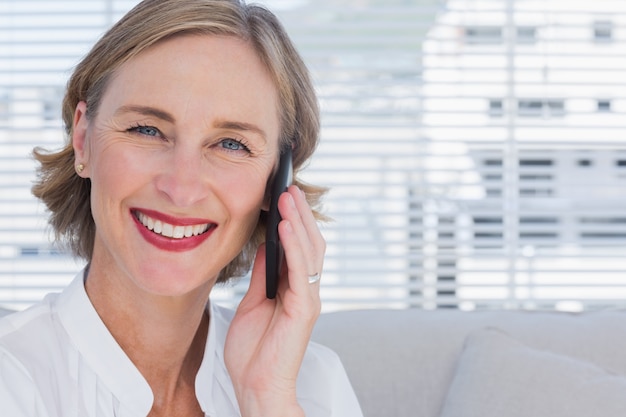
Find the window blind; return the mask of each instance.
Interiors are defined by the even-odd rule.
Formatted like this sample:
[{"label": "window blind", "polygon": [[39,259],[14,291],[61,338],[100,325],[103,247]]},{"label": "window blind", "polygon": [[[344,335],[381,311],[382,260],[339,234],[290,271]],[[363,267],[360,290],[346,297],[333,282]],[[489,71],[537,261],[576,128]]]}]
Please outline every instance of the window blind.
[{"label": "window blind", "polygon": [[[321,146],[305,173],[305,180],[330,187],[325,212],[335,220],[322,226],[328,245],[321,292],[326,310],[353,308],[512,308],[577,310],[623,306],[626,295],[626,163],[624,70],[626,66],[626,6],[617,1],[439,0],[334,2],[329,1],[265,1],[281,18],[312,71],[322,109]],[[0,264],[0,304],[21,308],[65,284],[81,266],[50,246],[42,210],[29,194],[33,166],[28,154],[34,145],[56,146],[62,142],[59,102],[68,72],[100,34],[136,1],[0,1]],[[247,280],[215,290],[214,296],[219,302],[235,305],[245,291]]]},{"label": "window blind", "polygon": [[43,0],[0,0],[0,305],[10,308],[21,309],[40,299],[48,292],[58,291],[70,281],[82,265],[53,246],[43,207],[29,193],[34,177],[35,164],[30,156],[34,146],[43,146],[52,149],[59,149],[64,141],[60,107],[65,84],[73,67],[107,28],[134,5],[137,1],[105,0],[82,1],[78,0],[55,1]]}]

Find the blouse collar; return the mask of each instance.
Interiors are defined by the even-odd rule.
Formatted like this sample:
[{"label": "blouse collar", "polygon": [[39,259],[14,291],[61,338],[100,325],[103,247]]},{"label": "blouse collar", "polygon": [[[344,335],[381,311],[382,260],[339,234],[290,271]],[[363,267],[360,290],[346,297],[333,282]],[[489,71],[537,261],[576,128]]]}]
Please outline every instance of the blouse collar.
[{"label": "blouse collar", "polygon": [[[152,390],[145,379],[108,330],[90,301],[84,286],[85,272],[81,271],[60,296],[57,304],[57,310],[61,321],[74,345],[87,364],[111,392],[116,399],[134,415],[147,415],[150,411],[154,400]],[[216,415],[212,399],[213,379],[216,359],[223,364],[223,342],[226,330],[218,331],[219,322],[224,320],[222,311],[209,305],[209,330],[203,359],[196,378],[196,394],[201,407],[207,415]],[[219,379],[228,378],[226,370],[218,366]]]}]

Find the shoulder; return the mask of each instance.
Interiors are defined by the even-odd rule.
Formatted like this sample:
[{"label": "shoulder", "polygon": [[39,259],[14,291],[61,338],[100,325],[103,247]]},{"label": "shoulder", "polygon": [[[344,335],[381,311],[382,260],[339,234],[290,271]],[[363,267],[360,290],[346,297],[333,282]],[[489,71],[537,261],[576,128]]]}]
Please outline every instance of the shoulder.
[{"label": "shoulder", "polygon": [[0,404],[2,404],[2,415],[6,415],[14,417],[27,417],[39,415],[37,411],[39,409],[40,397],[35,383],[29,373],[19,360],[12,354],[0,346]]},{"label": "shoulder", "polygon": [[52,315],[51,300],[55,296],[50,296],[41,302],[23,311],[11,313],[0,318],[0,346],[9,347],[18,344],[29,343],[38,338],[43,337],[53,320]]},{"label": "shoulder", "polygon": [[53,302],[56,298],[56,294],[48,296],[40,303],[23,311],[10,314],[0,319],[0,351],[4,356],[4,362],[20,363],[25,371],[32,375],[41,372],[49,372],[59,360],[65,356],[62,351],[63,347],[61,329],[53,310]]},{"label": "shoulder", "polygon": [[54,350],[50,343],[50,334],[47,330],[51,321],[48,306],[41,304],[24,311],[10,314],[0,319],[0,401],[3,411],[7,415],[19,417],[46,415],[43,411],[40,391],[34,377],[38,368],[40,373],[49,371],[50,350]]},{"label": "shoulder", "polygon": [[362,417],[361,409],[354,391],[339,357],[334,351],[327,347],[314,342],[310,342],[303,360],[297,383],[298,399],[305,410],[307,416]]},{"label": "shoulder", "polygon": [[22,311],[10,313],[0,318],[0,346],[18,335],[22,335],[29,332],[34,328],[43,327],[47,327],[52,321],[52,305],[58,294],[50,294],[42,301]]},{"label": "shoulder", "polygon": [[343,366],[339,357],[333,350],[323,345],[313,342],[309,342],[302,364],[299,379],[302,380],[307,379],[319,382],[326,380],[327,383],[332,381],[337,377],[342,377],[345,373]]}]

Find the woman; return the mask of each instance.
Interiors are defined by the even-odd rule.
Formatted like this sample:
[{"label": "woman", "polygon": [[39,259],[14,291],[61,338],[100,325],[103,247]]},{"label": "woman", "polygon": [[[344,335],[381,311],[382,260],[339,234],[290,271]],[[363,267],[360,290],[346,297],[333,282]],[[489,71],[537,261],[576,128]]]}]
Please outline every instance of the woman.
[{"label": "woman", "polygon": [[[0,400],[3,415],[12,416],[304,416],[360,416],[359,406],[341,365],[334,353],[308,341],[320,309],[319,284],[325,246],[309,203],[316,204],[321,190],[300,184],[296,173],[316,147],[319,127],[315,96],[306,69],[274,15],[261,7],[244,5],[237,0],[144,0],[104,35],[73,72],[64,100],[63,115],[69,138],[67,146],[56,153],[34,151],[41,167],[33,192],[48,206],[56,235],[88,264],[62,294],[48,296],[41,304],[0,321]],[[269,185],[282,148],[293,148],[295,182],[278,200],[283,220],[278,228],[286,259],[276,299],[266,299],[263,244]],[[212,286],[248,271],[253,260],[250,289],[235,313],[208,303]]]}]

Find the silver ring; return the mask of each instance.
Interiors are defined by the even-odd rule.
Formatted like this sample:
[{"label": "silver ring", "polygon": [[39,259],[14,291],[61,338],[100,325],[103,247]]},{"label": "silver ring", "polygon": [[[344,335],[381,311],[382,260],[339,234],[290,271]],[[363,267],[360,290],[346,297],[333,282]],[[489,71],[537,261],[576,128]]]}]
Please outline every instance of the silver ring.
[{"label": "silver ring", "polygon": [[309,284],[313,284],[319,281],[320,279],[320,274],[318,273],[316,273],[312,275],[309,275],[308,280]]}]

